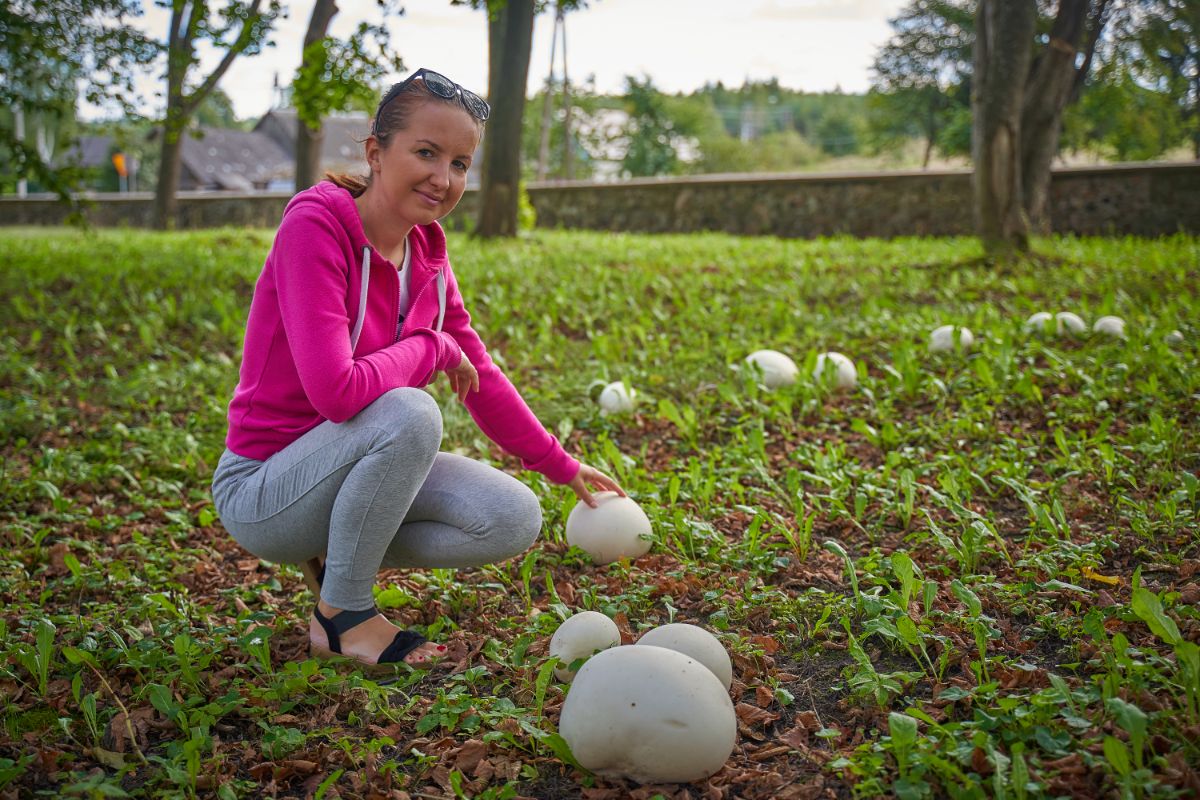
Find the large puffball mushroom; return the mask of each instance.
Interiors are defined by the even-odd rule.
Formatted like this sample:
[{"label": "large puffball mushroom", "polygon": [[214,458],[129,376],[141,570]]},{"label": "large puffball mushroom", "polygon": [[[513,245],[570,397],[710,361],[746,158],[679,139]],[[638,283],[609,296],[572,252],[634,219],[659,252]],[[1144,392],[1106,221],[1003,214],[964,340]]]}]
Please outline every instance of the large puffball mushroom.
[{"label": "large puffball mushroom", "polygon": [[1182,344],[1184,341],[1184,336],[1182,332],[1176,329],[1167,334],[1164,338],[1164,341],[1169,345],[1176,346]]},{"label": "large puffball mushroom", "polygon": [[1054,315],[1048,312],[1043,311],[1035,313],[1028,318],[1024,324],[1025,331],[1040,333],[1046,330],[1049,325],[1054,319]]},{"label": "large puffball mushroom", "polygon": [[752,353],[745,358],[746,363],[754,365],[760,371],[763,384],[769,389],[773,389],[793,384],[796,380],[799,371],[793,360],[786,355],[777,351],[769,349],[762,349]]},{"label": "large puffball mushroom", "polygon": [[836,388],[842,390],[853,389],[857,381],[857,372],[853,361],[841,353],[835,352],[826,352],[818,355],[813,373],[814,379],[818,382],[824,381],[827,364],[833,364],[830,368],[834,370],[833,382]]},{"label": "large puffball mushroom", "polygon": [[1087,332],[1087,326],[1081,317],[1071,312],[1059,312],[1055,315],[1056,323],[1056,329],[1059,334],[1066,333],[1077,335]]},{"label": "large puffball mushroom", "polygon": [[571,511],[566,522],[566,538],[569,545],[574,545],[588,553],[597,564],[607,564],[625,558],[636,558],[646,553],[650,547],[651,523],[638,504],[630,498],[619,496],[616,492],[605,491],[592,493],[598,507],[592,508],[580,500]]},{"label": "large puffball mushroom", "polygon": [[1118,338],[1125,338],[1125,321],[1119,316],[1101,316],[1093,323],[1093,331],[1099,333]]},{"label": "large puffball mushroom", "polygon": [[597,400],[603,415],[629,412],[633,410],[636,402],[637,392],[629,387],[622,381],[616,381],[606,385],[601,392]]},{"label": "large puffball mushroom", "polygon": [[719,771],[732,753],[737,733],[736,716],[728,693],[708,668],[684,654],[663,647],[638,645],[607,649],[588,660],[578,672],[561,710],[559,730],[577,761],[588,770],[608,778],[627,778],[640,783],[678,783],[702,780]]},{"label": "large puffball mushroom", "polygon": [[568,666],[578,659],[591,657],[595,652],[621,645],[621,635],[615,622],[603,614],[595,611],[582,611],[570,617],[562,623],[552,636],[549,646],[549,654],[559,659],[559,665],[555,670],[556,677],[562,682],[571,682],[576,673]]},{"label": "large puffball mushroom", "polygon": [[715,636],[701,627],[685,623],[670,623],[653,629],[642,635],[637,644],[661,647],[679,652],[696,660],[710,670],[721,682],[727,691],[731,686],[733,674],[731,660],[726,650]]},{"label": "large puffball mushroom", "polygon": [[929,344],[929,351],[933,353],[953,351],[957,347],[963,350],[970,349],[974,342],[973,333],[968,328],[949,325],[943,325],[933,330],[930,335]]}]

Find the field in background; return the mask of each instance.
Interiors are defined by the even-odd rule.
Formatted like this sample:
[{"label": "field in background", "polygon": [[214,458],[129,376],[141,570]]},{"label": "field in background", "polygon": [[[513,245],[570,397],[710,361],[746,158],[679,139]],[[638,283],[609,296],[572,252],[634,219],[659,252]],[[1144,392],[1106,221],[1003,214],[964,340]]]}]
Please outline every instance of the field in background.
[{"label": "field in background", "polygon": [[[980,264],[974,240],[795,241],[710,235],[653,237],[547,232],[506,244],[450,238],[455,269],[480,332],[536,412],[580,456],[617,476],[653,520],[657,544],[637,563],[597,567],[562,541],[573,495],[529,473],[518,473],[543,498],[544,539],[524,557],[478,571],[403,571],[382,576],[380,607],[450,646],[449,669],[377,682],[344,667],[305,659],[309,596],[294,568],[257,561],[231,542],[213,513],[207,482],[222,448],[225,407],[236,377],[243,320],[271,232],[144,233],[0,230],[0,796],[78,796],[605,797],[1042,796],[1172,797],[1200,792],[1200,425],[1198,240],[1039,240],[1040,259],[1000,271]],[[630,642],[645,628],[674,619],[714,629],[733,657],[740,740],[726,768],[703,785],[636,790],[574,770],[555,727],[565,690],[545,667],[547,641],[564,615],[587,608],[613,615]],[[1129,340],[1026,336],[1021,322],[1038,309],[1125,317]],[[445,447],[519,470],[481,435],[441,381],[433,387],[446,416]],[[789,353],[801,366],[801,382],[767,393],[737,364],[763,346]],[[840,350],[858,362],[859,390],[839,396],[806,379],[821,350]],[[593,399],[600,383],[620,378],[642,393],[636,415],[601,418]],[[944,322],[971,327],[978,346],[968,355],[929,356],[925,336]],[[1162,337],[1178,327],[1186,342],[1171,348]]]}]

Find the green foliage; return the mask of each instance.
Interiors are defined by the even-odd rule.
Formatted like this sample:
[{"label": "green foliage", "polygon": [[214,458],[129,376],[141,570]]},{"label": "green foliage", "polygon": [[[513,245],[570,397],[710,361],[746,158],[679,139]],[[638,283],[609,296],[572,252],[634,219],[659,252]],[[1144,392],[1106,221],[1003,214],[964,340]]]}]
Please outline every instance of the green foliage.
[{"label": "green foliage", "polygon": [[[328,36],[306,47],[291,86],[291,99],[299,117],[309,128],[316,129],[324,117],[334,112],[357,110],[373,113],[380,96],[380,82],[387,74],[402,71],[404,67],[402,59],[391,47],[389,30],[385,22],[374,23],[361,22],[353,35],[344,40]],[[396,12],[391,2],[383,2],[380,13],[384,20]]]},{"label": "green foliage", "polygon": [[[81,96],[94,105],[132,111],[136,98],[133,82],[158,54],[160,49],[130,22],[142,13],[140,3],[127,0],[16,0],[0,5],[0,75],[0,189],[12,190],[19,178],[31,178],[42,189],[56,192],[65,201],[82,176],[78,168],[59,157],[74,129],[75,108]],[[24,116],[24,137],[17,136],[15,113],[19,108]]]},{"label": "green foliage", "polygon": [[669,115],[667,99],[655,89],[649,76],[640,79],[627,75],[624,99],[628,116],[625,153],[622,163],[623,175],[634,177],[674,174],[680,170],[680,164],[677,150],[682,138],[691,134],[690,127]]}]

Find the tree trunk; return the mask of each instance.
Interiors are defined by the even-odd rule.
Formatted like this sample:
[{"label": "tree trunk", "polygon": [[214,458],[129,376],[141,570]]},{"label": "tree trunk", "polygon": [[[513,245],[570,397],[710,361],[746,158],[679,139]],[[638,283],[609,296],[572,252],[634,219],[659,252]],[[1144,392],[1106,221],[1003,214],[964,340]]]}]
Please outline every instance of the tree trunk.
[{"label": "tree trunk", "polygon": [[184,131],[173,131],[168,127],[164,127],[155,200],[154,227],[160,230],[167,230],[175,228],[178,205],[177,195],[179,188],[181,172],[181,154]]},{"label": "tree trunk", "polygon": [[974,163],[974,191],[977,228],[987,254],[992,257],[1006,258],[1029,249],[1028,226],[1022,203],[1020,129],[1025,81],[1028,75],[1037,13],[1035,0],[980,0],[976,15],[976,37],[974,52],[972,156]]},{"label": "tree trunk", "polygon": [[489,8],[489,100],[493,108],[484,140],[480,212],[475,235],[487,238],[502,236],[511,237],[517,234],[522,122],[531,49],[534,14],[534,0],[507,0],[499,11]]},{"label": "tree trunk", "polygon": [[199,12],[195,5],[177,2],[173,6],[168,41],[167,64],[167,101],[162,131],[159,170],[156,188],[153,226],[160,230],[173,228],[176,221],[178,188],[180,183],[182,139],[186,125],[184,80],[187,68],[194,55],[192,51],[195,29],[199,21]]},{"label": "tree trunk", "polygon": [[[311,128],[298,113],[297,118],[295,162],[295,189],[297,193],[315,184],[320,178],[320,164],[324,133],[322,125],[319,121],[315,128]],[[304,40],[302,54],[303,59],[309,58],[313,48],[326,38],[332,19],[339,11],[335,0],[316,0]]]},{"label": "tree trunk", "polygon": [[[1038,232],[1049,232],[1049,222],[1046,211],[1053,160],[1059,149],[1063,111],[1075,94],[1075,88],[1078,84],[1076,62],[1079,47],[1089,16],[1094,16],[1096,28],[1103,24],[1104,8],[1109,0],[1099,0],[1098,5],[1089,0],[1060,0],[1057,15],[1047,44],[1037,60],[1026,84],[1021,120],[1021,145],[1023,204],[1029,223]],[[1097,5],[1095,14],[1088,13],[1093,5]],[[1091,38],[1093,48],[1096,37]]]},{"label": "tree trunk", "polygon": [[174,227],[177,208],[177,193],[180,180],[182,145],[188,123],[198,107],[217,85],[236,57],[266,34],[269,27],[260,27],[264,17],[258,13],[262,0],[252,0],[245,12],[238,35],[227,47],[219,63],[189,94],[186,90],[186,74],[197,59],[194,47],[196,39],[204,30],[208,5],[198,0],[173,0],[167,51],[167,103],[162,132],[163,139],[155,201],[154,226],[159,229]]}]

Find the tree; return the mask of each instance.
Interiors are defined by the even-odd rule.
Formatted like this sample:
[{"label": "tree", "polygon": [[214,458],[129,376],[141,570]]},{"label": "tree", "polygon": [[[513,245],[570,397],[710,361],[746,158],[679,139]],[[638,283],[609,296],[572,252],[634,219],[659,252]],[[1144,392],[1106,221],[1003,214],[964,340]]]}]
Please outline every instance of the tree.
[{"label": "tree", "polygon": [[988,255],[1004,257],[1028,250],[1028,222],[1022,202],[1021,119],[1026,78],[1029,73],[1037,12],[1034,0],[980,0],[976,15],[972,104],[974,119],[973,133],[974,193],[978,231]]},{"label": "tree", "polygon": [[[240,55],[253,55],[261,50],[280,10],[280,0],[269,0],[266,9],[262,8],[263,0],[231,0],[214,16],[208,0],[170,0],[171,18],[167,41],[167,105],[161,133],[161,152],[155,202],[155,226],[161,229],[173,226],[176,214],[181,167],[182,138],[199,105],[215,88],[234,60]],[[198,62],[197,43],[207,39],[224,54],[216,67],[204,78],[197,80],[188,76]]]},{"label": "tree", "polygon": [[[382,19],[379,24],[360,23],[354,35],[345,41],[329,37],[328,28],[339,10],[335,0],[316,0],[304,40],[301,63],[293,83],[292,99],[297,112],[297,135],[295,189],[299,192],[319,181],[320,160],[323,138],[322,119],[330,113],[352,109],[372,110],[378,98],[378,84],[388,72],[398,72],[404,69],[402,58],[390,53],[390,36],[385,23],[389,15],[402,13],[393,0],[380,0]],[[374,41],[373,51],[367,49],[367,41]]]},{"label": "tree", "polygon": [[1097,44],[1103,31],[1110,6],[1109,0],[1059,0],[1058,8],[1045,45],[1038,52],[1024,86],[1020,146],[1022,203],[1030,222],[1036,230],[1045,231],[1050,227],[1046,211],[1051,173],[1051,164],[1060,147],[1063,113],[1068,103],[1077,100],[1090,69]]},{"label": "tree", "polygon": [[141,14],[137,0],[6,0],[0,7],[0,111],[0,160],[5,182],[11,185],[30,177],[68,203],[79,174],[70,164],[56,163],[53,157],[74,120],[76,103],[81,96],[94,105],[132,111],[136,95],[134,81],[160,51],[155,42],[133,27],[129,20]]},{"label": "tree", "polygon": [[239,127],[239,123],[230,97],[221,88],[217,88],[198,105],[195,115],[195,119],[198,125],[208,127],[231,129]]},{"label": "tree", "polygon": [[679,135],[674,123],[667,111],[665,99],[655,88],[650,77],[646,76],[641,79],[631,76],[626,76],[625,100],[628,116],[626,152],[622,164],[623,171],[627,176],[637,177],[670,174],[678,171],[678,160],[675,143]]},{"label": "tree", "polygon": [[918,134],[925,142],[923,166],[928,166],[933,150],[942,140],[943,132],[950,127],[961,110],[969,107],[969,83],[974,22],[971,6],[962,0],[916,0],[889,22],[894,32],[892,37],[880,50],[873,65],[872,89],[869,98],[870,109],[869,126],[877,141],[895,142]]},{"label": "tree", "polygon": [[1190,130],[1194,158],[1200,159],[1200,0],[1144,0],[1136,5],[1138,26],[1132,31],[1138,48],[1144,57],[1136,63],[1138,76],[1172,97],[1178,107],[1180,116]]},{"label": "tree", "polygon": [[483,146],[480,212],[475,233],[483,238],[516,236],[521,173],[520,160],[522,126],[535,11],[534,0],[487,0],[488,17],[489,66],[488,97],[492,109]]}]

